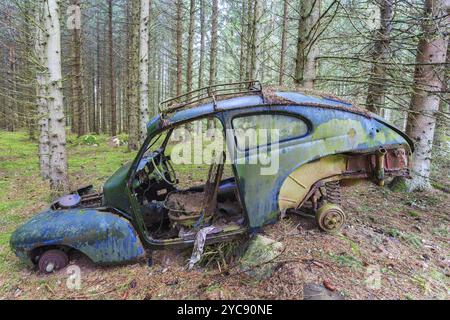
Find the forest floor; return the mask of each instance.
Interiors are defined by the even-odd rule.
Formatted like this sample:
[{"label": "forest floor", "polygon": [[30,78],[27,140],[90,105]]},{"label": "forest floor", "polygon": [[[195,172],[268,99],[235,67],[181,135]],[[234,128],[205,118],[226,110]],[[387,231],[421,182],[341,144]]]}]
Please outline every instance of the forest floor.
[{"label": "forest floor", "polygon": [[[257,281],[231,266],[226,272],[215,267],[186,270],[186,252],[162,251],[155,253],[151,268],[143,261],[122,266],[98,267],[81,255],[70,262],[81,267],[81,290],[69,290],[66,284],[68,277],[64,269],[50,275],[40,274],[24,266],[9,249],[9,239],[15,228],[33,215],[46,207],[51,199],[48,185],[39,178],[36,144],[29,141],[25,133],[0,133],[0,299],[303,299],[303,284],[310,283],[323,284],[341,294],[347,299],[450,299],[450,277],[450,222],[449,194],[441,191],[408,194],[396,192],[367,183],[347,188],[344,192],[344,208],[348,215],[348,222],[340,235],[328,235],[318,230],[313,219],[290,215],[273,225],[265,227],[264,234],[282,243],[286,249],[277,259],[279,266],[269,279]],[[105,137],[97,137],[96,145],[84,145],[81,140],[70,136],[68,140],[69,168],[72,187],[79,187],[92,181],[97,188],[122,164],[132,159],[135,154],[127,152],[126,147],[110,148]],[[198,180],[194,168],[179,172],[180,178]],[[439,175],[444,182],[448,181],[448,172]],[[372,282],[378,275],[380,282]]]}]

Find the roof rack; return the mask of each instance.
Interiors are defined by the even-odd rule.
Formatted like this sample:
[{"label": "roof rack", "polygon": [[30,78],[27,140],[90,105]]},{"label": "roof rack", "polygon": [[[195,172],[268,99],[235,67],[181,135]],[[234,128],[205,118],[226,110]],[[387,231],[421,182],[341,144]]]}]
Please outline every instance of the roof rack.
[{"label": "roof rack", "polygon": [[234,95],[249,93],[262,95],[262,86],[260,82],[256,80],[249,81],[212,85],[195,90],[166,100],[161,102],[159,106],[159,111],[163,116],[183,109],[188,109],[187,107],[204,100],[208,99],[212,99],[214,108],[216,108],[217,97],[220,97]]}]

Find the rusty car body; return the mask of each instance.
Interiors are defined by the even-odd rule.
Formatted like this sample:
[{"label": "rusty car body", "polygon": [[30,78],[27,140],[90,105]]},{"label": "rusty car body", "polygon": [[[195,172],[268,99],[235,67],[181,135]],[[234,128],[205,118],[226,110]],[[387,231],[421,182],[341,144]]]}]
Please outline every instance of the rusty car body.
[{"label": "rusty car body", "polygon": [[[148,123],[148,136],[134,160],[117,170],[104,185],[102,193],[94,193],[88,188],[81,189],[58,201],[17,229],[11,237],[11,247],[18,257],[32,265],[38,265],[43,272],[50,272],[67,264],[67,251],[74,250],[82,252],[96,263],[116,263],[129,261],[145,255],[146,250],[188,246],[194,244],[195,236],[181,236],[181,232],[170,236],[158,236],[155,228],[166,225],[168,212],[162,203],[170,192],[177,191],[177,180],[169,156],[165,154],[165,141],[157,148],[151,147],[157,137],[165,131],[169,137],[175,128],[195,120],[214,118],[222,124],[227,147],[234,150],[232,166],[233,177],[216,182],[213,212],[221,201],[231,201],[240,205],[241,223],[207,236],[206,242],[211,243],[230,240],[244,235],[257,233],[265,225],[276,221],[282,213],[307,208],[315,215],[320,229],[331,232],[338,230],[345,221],[345,214],[340,207],[341,198],[340,191],[341,186],[366,178],[382,186],[387,176],[408,176],[413,145],[406,135],[383,119],[339,98],[314,92],[277,88],[263,89],[257,81],[207,87],[161,103],[160,113]],[[302,129],[302,133],[279,140],[279,149],[268,151],[276,154],[279,160],[279,168],[276,174],[264,175],[260,173],[261,165],[239,160],[251,160],[252,154],[248,149],[236,148],[237,138],[225,129],[234,129],[236,119],[252,117],[248,123],[257,123],[260,115],[269,116],[280,127],[297,126]],[[270,148],[270,144],[258,146],[258,148]]]}]

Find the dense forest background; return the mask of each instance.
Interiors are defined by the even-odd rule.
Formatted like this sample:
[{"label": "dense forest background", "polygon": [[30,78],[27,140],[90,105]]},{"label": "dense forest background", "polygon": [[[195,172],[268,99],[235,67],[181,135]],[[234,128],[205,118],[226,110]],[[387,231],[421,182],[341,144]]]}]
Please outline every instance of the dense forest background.
[{"label": "dense forest background", "polygon": [[448,129],[449,109],[448,80],[449,2],[445,0],[370,0],[364,1],[342,0],[246,0],[240,1],[208,0],[44,0],[38,1],[15,0],[0,2],[1,29],[0,129],[7,131],[27,130],[30,138],[39,141],[39,154],[42,176],[49,179],[53,189],[67,188],[66,129],[79,136],[91,134],[126,135],[129,149],[136,149],[142,140],[144,124],[156,114],[159,101],[211,84],[257,79],[265,85],[297,86],[324,91],[349,99],[386,119],[408,133],[417,142],[413,169],[415,176],[409,190],[430,188],[430,167],[441,158],[448,158],[449,146]]}]

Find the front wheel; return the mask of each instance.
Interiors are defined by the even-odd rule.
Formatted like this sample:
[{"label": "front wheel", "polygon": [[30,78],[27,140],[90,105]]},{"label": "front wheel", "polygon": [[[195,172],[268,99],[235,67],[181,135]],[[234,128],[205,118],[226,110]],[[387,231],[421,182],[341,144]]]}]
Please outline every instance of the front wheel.
[{"label": "front wheel", "polygon": [[316,220],[320,229],[326,232],[331,233],[338,233],[346,221],[346,216],[343,210],[337,205],[329,203],[326,203],[317,210],[316,215]]},{"label": "front wheel", "polygon": [[44,273],[51,273],[60,269],[64,268],[68,263],[68,255],[64,251],[57,249],[51,249],[43,253],[39,259],[38,264],[39,270]]}]

